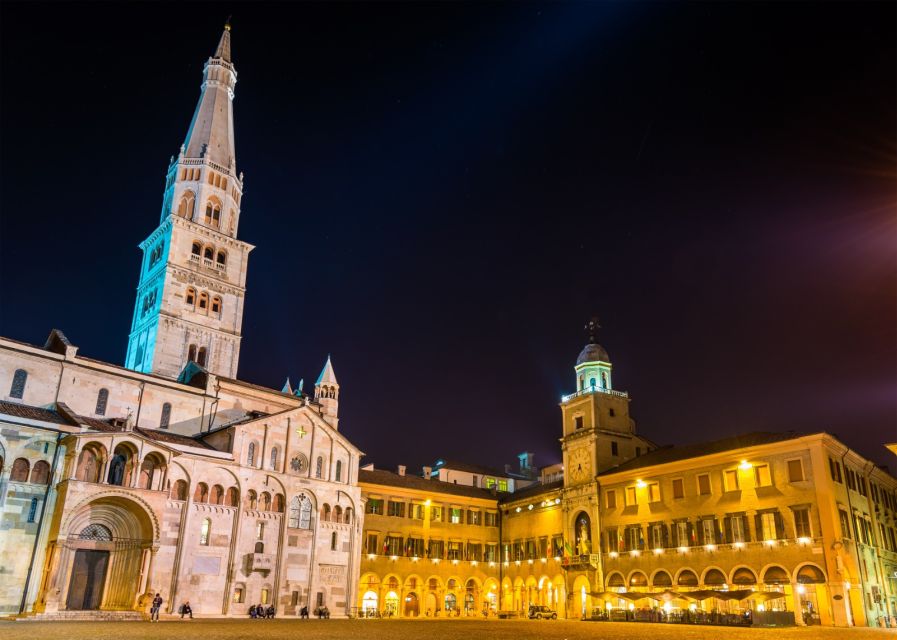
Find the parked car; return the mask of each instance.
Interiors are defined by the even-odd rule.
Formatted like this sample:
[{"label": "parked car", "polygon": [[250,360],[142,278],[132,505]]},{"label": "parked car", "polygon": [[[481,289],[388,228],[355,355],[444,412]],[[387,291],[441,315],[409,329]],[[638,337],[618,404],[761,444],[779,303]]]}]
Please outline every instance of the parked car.
[{"label": "parked car", "polygon": [[529,606],[528,617],[530,619],[557,619],[557,612],[546,606]]}]

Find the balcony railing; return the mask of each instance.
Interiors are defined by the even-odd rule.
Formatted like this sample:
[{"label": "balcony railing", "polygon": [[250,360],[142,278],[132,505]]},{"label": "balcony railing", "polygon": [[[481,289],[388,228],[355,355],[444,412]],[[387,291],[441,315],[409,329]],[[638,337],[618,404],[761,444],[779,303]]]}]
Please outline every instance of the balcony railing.
[{"label": "balcony railing", "polygon": [[272,570],[274,565],[273,554],[253,553],[249,555],[250,572],[261,571],[267,572]]},{"label": "balcony railing", "polygon": [[595,386],[593,387],[588,387],[571,394],[562,396],[562,402],[565,403],[575,398],[595,393],[601,393],[624,398],[628,398],[628,393],[611,389],[608,389]]}]

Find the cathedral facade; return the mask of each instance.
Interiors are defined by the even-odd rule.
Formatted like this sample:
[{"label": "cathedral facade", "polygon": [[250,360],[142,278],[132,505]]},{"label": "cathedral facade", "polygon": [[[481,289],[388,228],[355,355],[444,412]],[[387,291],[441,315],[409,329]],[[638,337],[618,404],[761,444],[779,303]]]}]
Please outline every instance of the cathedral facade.
[{"label": "cathedral facade", "polygon": [[226,27],[214,54],[205,64],[200,98],[184,143],[166,173],[160,225],[145,239],[134,314],[124,367],[82,357],[62,332],[54,330],[43,348],[0,338],[0,379],[5,388],[0,399],[0,507],[4,512],[0,543],[0,612],[29,611],[56,617],[83,611],[142,612],[154,593],[161,593],[169,613],[188,600],[197,614],[244,615],[252,604],[274,605],[282,615],[325,606],[336,615],[344,615],[354,597],[363,510],[357,479],[360,452],[338,430],[339,386],[329,357],[310,397],[300,388],[269,389],[236,380],[249,244],[237,238],[243,182],[236,169],[232,112],[237,73],[231,60],[230,31]]}]

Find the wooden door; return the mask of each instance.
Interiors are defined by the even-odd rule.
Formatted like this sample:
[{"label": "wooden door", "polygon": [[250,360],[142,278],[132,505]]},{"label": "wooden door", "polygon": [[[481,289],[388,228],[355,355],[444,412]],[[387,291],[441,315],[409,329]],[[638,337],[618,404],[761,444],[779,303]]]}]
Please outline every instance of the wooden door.
[{"label": "wooden door", "polygon": [[70,610],[94,610],[99,609],[101,603],[109,559],[109,552],[100,550],[87,550],[83,549],[76,551],[69,588],[66,607]]}]

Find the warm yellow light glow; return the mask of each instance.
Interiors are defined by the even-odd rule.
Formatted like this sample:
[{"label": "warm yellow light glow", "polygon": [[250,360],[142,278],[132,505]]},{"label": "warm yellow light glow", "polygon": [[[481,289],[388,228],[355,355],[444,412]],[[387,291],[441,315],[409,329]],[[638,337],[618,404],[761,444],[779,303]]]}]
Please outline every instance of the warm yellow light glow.
[{"label": "warm yellow light glow", "polygon": [[732,544],[735,549],[742,549],[744,546],[745,545],[741,542],[736,542]]},{"label": "warm yellow light glow", "polygon": [[808,545],[811,541],[809,537],[799,537],[797,540],[799,544],[804,545]]},{"label": "warm yellow light glow", "polygon": [[765,545],[770,546],[770,547],[775,546],[776,542],[774,539],[764,540]]},{"label": "warm yellow light glow", "polygon": [[800,594],[804,594],[806,591],[806,589],[804,585],[803,584],[799,584],[797,587],[797,592]]},{"label": "warm yellow light glow", "polygon": [[750,470],[752,467],[751,463],[745,460],[742,460],[739,466],[739,468],[746,471],[746,470]]},{"label": "warm yellow light glow", "polygon": [[398,558],[398,556],[394,555],[392,557],[391,555],[391,560],[394,561],[396,561]]},{"label": "warm yellow light glow", "polygon": [[608,554],[611,558],[615,558],[618,557],[618,553],[616,551],[612,551]]},{"label": "warm yellow light glow", "polygon": [[642,488],[643,488],[647,485],[646,484],[642,479],[638,479],[636,483],[637,487]]},{"label": "warm yellow light glow", "polygon": [[439,562],[439,558],[432,558],[433,564],[438,564]]},{"label": "warm yellow light glow", "polygon": [[705,549],[710,552],[714,551],[716,550],[716,546],[713,544],[707,544],[706,546],[705,544]]},{"label": "warm yellow light glow", "polygon": [[632,557],[636,557],[640,555],[639,551],[637,550],[632,550],[630,553]]},{"label": "warm yellow light glow", "polygon": [[635,609],[635,604],[630,602],[628,606],[629,610],[631,611]]},{"label": "warm yellow light glow", "polygon": [[412,562],[416,562],[418,561],[418,557],[416,556],[414,556],[411,558]]},{"label": "warm yellow light glow", "polygon": [[477,564],[478,564],[476,560],[471,560],[470,562],[471,566],[477,566]]},{"label": "warm yellow light glow", "polygon": [[655,548],[654,551],[655,555],[659,555],[663,553],[663,549],[661,548]]},{"label": "warm yellow light glow", "polygon": [[431,499],[427,498],[429,499],[426,499],[425,503],[427,506],[431,505]]},{"label": "warm yellow light glow", "polygon": [[541,561],[542,563],[546,563],[547,562],[547,558],[542,558]]},{"label": "warm yellow light glow", "polygon": [[377,556],[375,555],[377,554],[372,553],[368,554],[368,558],[372,560],[373,559]]},{"label": "warm yellow light glow", "polygon": [[680,553],[687,553],[688,551],[688,547],[684,546],[680,546],[678,549]]},{"label": "warm yellow light glow", "polygon": [[608,602],[606,602],[605,606],[607,610],[611,610],[612,608],[612,604],[609,600]]}]

